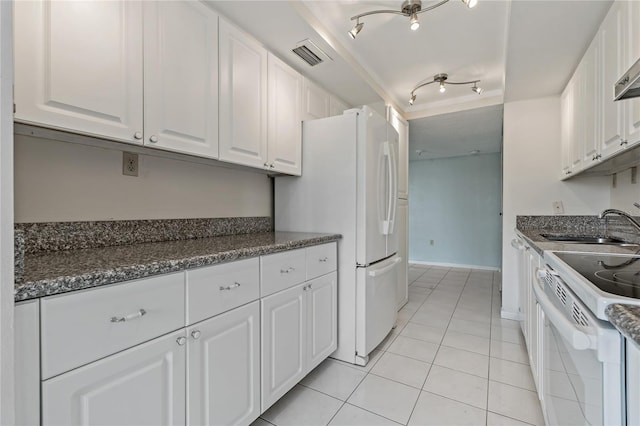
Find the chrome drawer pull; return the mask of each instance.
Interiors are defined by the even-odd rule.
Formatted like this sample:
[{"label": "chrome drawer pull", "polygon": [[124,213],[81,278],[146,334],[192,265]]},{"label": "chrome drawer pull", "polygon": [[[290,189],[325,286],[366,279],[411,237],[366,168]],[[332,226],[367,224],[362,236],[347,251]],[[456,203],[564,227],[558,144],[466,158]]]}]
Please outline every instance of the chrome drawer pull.
[{"label": "chrome drawer pull", "polygon": [[328,261],[328,257],[323,257],[325,258],[321,258],[320,257],[319,262],[322,262],[323,263]]},{"label": "chrome drawer pull", "polygon": [[235,288],[240,287],[241,284],[237,282],[233,283],[235,284],[230,285],[225,287],[226,286],[220,286],[219,289],[221,291],[231,290]]},{"label": "chrome drawer pull", "polygon": [[287,274],[296,270],[295,269],[294,267],[289,267],[286,269],[281,269],[280,272],[284,274],[284,273],[288,273]]},{"label": "chrome drawer pull", "polygon": [[124,322],[143,317],[147,313],[145,309],[140,309],[139,311],[122,317],[111,317],[111,322],[115,323],[120,322]]}]

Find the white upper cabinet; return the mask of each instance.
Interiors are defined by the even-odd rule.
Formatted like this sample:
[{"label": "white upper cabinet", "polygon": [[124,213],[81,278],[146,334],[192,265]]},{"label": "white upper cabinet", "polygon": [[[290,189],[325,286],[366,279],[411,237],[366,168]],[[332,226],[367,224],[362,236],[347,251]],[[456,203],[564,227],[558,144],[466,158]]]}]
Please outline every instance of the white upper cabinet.
[{"label": "white upper cabinet", "polygon": [[571,149],[573,134],[573,85],[571,80],[565,88],[561,96],[561,174],[561,178],[567,178],[572,174],[571,165]]},{"label": "white upper cabinet", "polygon": [[267,162],[267,51],[253,38],[220,18],[219,23],[219,70],[220,74],[219,107],[219,159],[234,163],[263,168]]},{"label": "white upper cabinet", "polygon": [[[623,4],[628,8],[625,12],[627,29],[627,35],[626,39],[627,45],[623,71],[629,69],[640,57],[640,2],[636,1],[630,1]],[[625,111],[625,138],[628,142],[628,145],[636,144],[640,142],[640,99],[630,99],[621,101],[624,105]]]},{"label": "white upper cabinet", "polygon": [[294,175],[301,175],[302,105],[302,76],[295,70],[273,55],[268,54],[268,101],[269,105],[268,114],[268,167],[274,171]]},{"label": "white upper cabinet", "polygon": [[142,143],[143,131],[143,77],[142,2],[117,1],[15,1],[15,86],[16,120],[128,142]]},{"label": "white upper cabinet", "polygon": [[330,93],[325,90],[308,79],[304,77],[303,88],[303,113],[302,120],[309,120],[328,117],[330,116]]},{"label": "white upper cabinet", "polygon": [[344,111],[350,108],[346,102],[345,102],[333,95],[330,95],[330,116],[342,115]]},{"label": "white upper cabinet", "polygon": [[581,117],[579,124],[582,129],[580,133],[583,147],[582,151],[583,155],[582,162],[585,167],[601,158],[600,151],[600,142],[597,136],[599,127],[597,118],[600,101],[598,86],[598,74],[599,44],[596,39],[588,49],[579,67],[580,83],[580,87],[581,93],[580,97]]},{"label": "white upper cabinet", "polygon": [[599,32],[601,55],[601,79],[600,90],[602,110],[601,149],[602,156],[606,157],[622,149],[626,143],[623,138],[623,102],[613,102],[613,95],[614,85],[625,70],[623,66],[624,55],[624,22],[625,18],[621,2],[614,2],[603,22]]},{"label": "white upper cabinet", "polygon": [[150,146],[213,158],[218,155],[218,16],[202,3],[191,1],[144,2],[144,120],[145,124],[144,139]]}]

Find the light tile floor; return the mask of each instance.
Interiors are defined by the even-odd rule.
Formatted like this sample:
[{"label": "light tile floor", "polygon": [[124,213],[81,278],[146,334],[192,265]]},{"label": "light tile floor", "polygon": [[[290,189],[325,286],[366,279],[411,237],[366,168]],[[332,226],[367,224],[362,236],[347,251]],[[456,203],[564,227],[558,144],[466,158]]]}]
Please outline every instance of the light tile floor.
[{"label": "light tile floor", "polygon": [[491,271],[416,265],[411,265],[409,271],[409,301],[399,313],[397,326],[373,353],[367,366],[361,367],[331,359],[326,360],[257,420],[255,426],[349,425],[354,426],[385,425],[544,425],[543,419],[529,366],[524,341],[517,322],[500,318],[499,273]]}]

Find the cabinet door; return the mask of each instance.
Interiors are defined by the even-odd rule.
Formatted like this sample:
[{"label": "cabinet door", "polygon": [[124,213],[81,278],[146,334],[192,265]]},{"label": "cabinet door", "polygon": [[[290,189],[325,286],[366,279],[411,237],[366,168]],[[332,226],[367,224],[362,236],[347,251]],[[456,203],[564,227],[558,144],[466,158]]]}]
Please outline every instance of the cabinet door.
[{"label": "cabinet door", "polygon": [[408,219],[409,215],[408,204],[408,200],[399,198],[397,208],[398,257],[400,256],[401,260],[398,266],[398,275],[396,293],[397,307],[399,311],[408,301]]},{"label": "cabinet door", "polygon": [[598,84],[598,66],[599,44],[596,38],[587,51],[580,65],[581,85],[581,93],[582,105],[580,123],[582,127],[583,153],[582,163],[587,167],[595,162],[599,160],[600,142],[597,136],[599,127],[597,117],[599,117],[598,111],[600,103]]},{"label": "cabinet door", "polygon": [[302,130],[301,126],[302,88],[302,76],[296,71],[270,53],[268,59],[268,66],[269,88],[268,93],[269,105],[268,116],[269,120],[268,135],[268,158],[269,168],[275,171],[295,175],[301,175],[301,168]]},{"label": "cabinet door", "polygon": [[[640,25],[637,24],[640,22],[640,2],[636,1],[631,1],[623,3],[628,9],[624,12],[627,17],[626,25],[626,41],[628,46],[626,54],[626,61],[623,70],[630,68],[640,57]],[[640,99],[630,99],[622,101],[625,109],[625,133],[624,138],[628,141],[628,145],[640,143]]]},{"label": "cabinet door", "polygon": [[601,102],[602,106],[601,153],[603,157],[610,156],[623,148],[623,102],[613,102],[613,95],[614,85],[625,70],[623,66],[623,28],[624,17],[620,2],[614,2],[602,24],[599,33],[601,54],[600,58],[601,75],[600,86]]},{"label": "cabinet door", "polygon": [[[185,340],[185,331],[181,330],[45,381],[42,385],[42,413],[44,425],[183,425],[185,421]],[[177,342],[181,338],[182,346]]]},{"label": "cabinet door", "polygon": [[308,362],[305,370],[310,371],[330,355],[337,347],[337,273],[333,272],[306,283],[307,313],[307,345]]},{"label": "cabinet door", "polygon": [[582,167],[582,162],[584,154],[584,140],[585,136],[584,117],[585,112],[583,79],[582,70],[578,69],[574,75],[570,83],[572,87],[571,93],[572,99],[572,132],[570,141],[571,165],[572,174],[578,172]]},{"label": "cabinet door", "polygon": [[213,158],[218,157],[218,48],[217,15],[202,3],[187,1],[144,2],[144,143],[150,146]]},{"label": "cabinet door", "polygon": [[260,388],[259,361],[260,351],[259,328],[259,302],[257,301],[194,325],[187,329],[189,344],[187,348],[188,354],[188,425],[248,425],[260,415]]},{"label": "cabinet door", "polygon": [[345,102],[333,95],[330,95],[330,113],[329,111],[330,116],[342,115],[344,111],[350,108],[346,102]]},{"label": "cabinet door", "polygon": [[40,425],[40,332],[39,299],[22,303],[16,304],[14,312],[15,326],[14,354],[15,366],[14,372],[15,376],[14,390],[15,400],[15,425]]},{"label": "cabinet door", "polygon": [[305,292],[302,284],[261,299],[261,331],[262,353],[261,362],[262,408],[263,412],[301,380],[306,373],[305,366],[307,348],[306,343],[306,319]]},{"label": "cabinet door", "polygon": [[572,85],[570,81],[561,95],[561,167],[561,177],[563,178],[568,177],[571,173],[571,150],[573,127],[573,108]]},{"label": "cabinet door", "polygon": [[224,161],[263,168],[267,160],[267,52],[257,41],[220,18],[219,23],[219,70],[220,74],[219,101],[219,159]]},{"label": "cabinet door", "polygon": [[141,143],[143,128],[143,86],[142,3],[123,1],[15,1],[15,120],[128,142]]},{"label": "cabinet door", "polygon": [[330,116],[330,94],[325,90],[306,78],[304,78],[303,85],[303,114],[302,116],[303,120],[309,120],[328,117]]}]

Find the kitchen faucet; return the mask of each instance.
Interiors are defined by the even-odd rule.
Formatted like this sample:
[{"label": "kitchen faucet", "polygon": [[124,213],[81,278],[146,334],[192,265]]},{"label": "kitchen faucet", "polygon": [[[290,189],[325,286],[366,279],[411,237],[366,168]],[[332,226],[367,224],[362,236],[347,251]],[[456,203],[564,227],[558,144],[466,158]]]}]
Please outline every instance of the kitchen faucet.
[{"label": "kitchen faucet", "polygon": [[600,213],[598,217],[601,219],[604,218],[609,215],[618,215],[623,217],[627,219],[636,229],[640,231],[640,223],[639,223],[632,217],[627,213],[623,211],[615,209],[605,209]]}]

